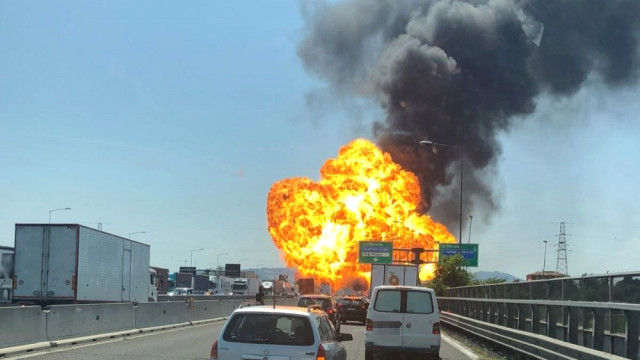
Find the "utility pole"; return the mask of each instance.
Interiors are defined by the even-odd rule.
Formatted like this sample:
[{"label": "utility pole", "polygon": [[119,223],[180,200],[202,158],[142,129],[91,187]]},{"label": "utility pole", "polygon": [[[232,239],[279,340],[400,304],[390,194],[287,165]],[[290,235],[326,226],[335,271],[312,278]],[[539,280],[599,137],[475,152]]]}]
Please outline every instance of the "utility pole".
[{"label": "utility pole", "polygon": [[546,263],[546,254],[547,244],[547,240],[543,240],[544,244],[544,251],[543,268],[543,276],[545,275]]},{"label": "utility pole", "polygon": [[565,222],[560,222],[560,232],[558,236],[557,262],[556,271],[561,274],[569,275],[568,271],[568,267],[566,243]]}]

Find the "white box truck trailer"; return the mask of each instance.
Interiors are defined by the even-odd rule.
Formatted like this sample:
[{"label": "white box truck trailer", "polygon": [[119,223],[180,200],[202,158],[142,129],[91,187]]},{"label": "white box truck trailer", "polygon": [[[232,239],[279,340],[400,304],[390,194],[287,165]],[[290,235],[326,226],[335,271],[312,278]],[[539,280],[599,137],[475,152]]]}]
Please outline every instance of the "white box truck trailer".
[{"label": "white box truck trailer", "polygon": [[76,224],[15,224],[15,262],[13,303],[51,304],[56,303],[127,302],[148,302],[150,277],[149,270],[150,246],[118,236]]},{"label": "white box truck trailer", "polygon": [[419,285],[418,276],[418,265],[400,264],[371,264],[371,274],[369,294],[372,294],[374,288],[381,285],[394,285],[417,286]]}]

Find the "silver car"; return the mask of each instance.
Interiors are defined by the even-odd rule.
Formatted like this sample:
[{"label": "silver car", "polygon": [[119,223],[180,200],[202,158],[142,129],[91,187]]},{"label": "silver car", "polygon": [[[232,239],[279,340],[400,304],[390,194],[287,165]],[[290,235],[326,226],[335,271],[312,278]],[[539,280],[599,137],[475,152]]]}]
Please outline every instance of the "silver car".
[{"label": "silver car", "polygon": [[313,360],[323,358],[329,360],[347,360],[346,350],[341,341],[353,340],[353,335],[344,333],[337,333],[328,316],[324,311],[310,307],[306,308],[278,306],[253,306],[236,309],[230,316],[211,349],[210,359],[221,360],[255,360],[304,359]]}]

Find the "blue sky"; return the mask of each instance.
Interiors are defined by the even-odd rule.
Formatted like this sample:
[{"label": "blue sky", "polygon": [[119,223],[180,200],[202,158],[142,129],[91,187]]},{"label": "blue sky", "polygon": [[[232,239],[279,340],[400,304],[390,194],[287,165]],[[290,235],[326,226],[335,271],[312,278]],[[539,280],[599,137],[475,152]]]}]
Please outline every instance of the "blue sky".
[{"label": "blue sky", "polygon": [[[360,102],[360,107],[308,108],[304,95],[327,85],[305,72],[295,50],[304,33],[298,1],[249,2],[191,2],[188,6],[165,2],[97,2],[71,1],[62,3],[34,2],[0,2],[0,245],[13,246],[14,223],[47,222],[49,210],[69,206],[73,210],[53,212],[52,222],[80,223],[126,237],[135,231],[134,239],[151,245],[151,265],[174,269],[189,262],[192,249],[194,266],[214,267],[220,253],[220,262],[240,262],[246,267],[284,265],[266,230],[266,196],[274,181],[302,175],[317,180],[322,162],[336,155],[339,147],[357,137],[371,138],[369,123],[384,115],[375,103]],[[639,138],[637,87],[614,91],[600,88],[595,81],[575,95],[564,99],[538,98],[538,111],[502,136],[503,150],[495,187],[500,195],[502,210],[491,218],[475,208],[471,242],[481,243],[480,270],[501,270],[523,278],[527,273],[542,269],[544,244],[547,239],[547,269],[555,269],[555,245],[560,221],[567,221],[569,271],[574,274],[639,270],[640,239]]]}]

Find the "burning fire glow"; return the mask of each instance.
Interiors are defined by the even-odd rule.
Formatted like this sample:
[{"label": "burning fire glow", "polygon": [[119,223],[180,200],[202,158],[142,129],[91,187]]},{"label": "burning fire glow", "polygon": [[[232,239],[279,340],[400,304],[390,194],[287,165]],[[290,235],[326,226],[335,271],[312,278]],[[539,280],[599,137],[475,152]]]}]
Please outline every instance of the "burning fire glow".
[{"label": "burning fire glow", "polygon": [[[329,282],[334,288],[346,286],[355,280],[369,278],[370,264],[358,264],[358,241],[382,241],[393,242],[393,249],[418,247],[426,249],[437,249],[437,243],[455,243],[456,239],[443,225],[435,222],[428,216],[417,213],[416,208],[420,200],[420,186],[416,176],[392,161],[390,155],[383,152],[367,139],[357,139],[340,149],[338,158],[327,160],[321,169],[321,181],[314,182],[307,178],[290,178],[275,183],[270,190],[267,202],[268,228],[275,245],[282,251],[287,266],[296,266],[303,277],[312,277],[318,282]],[[424,281],[433,278],[435,267],[431,264],[421,266],[420,279]],[[429,259],[437,259],[437,253]]]}]

